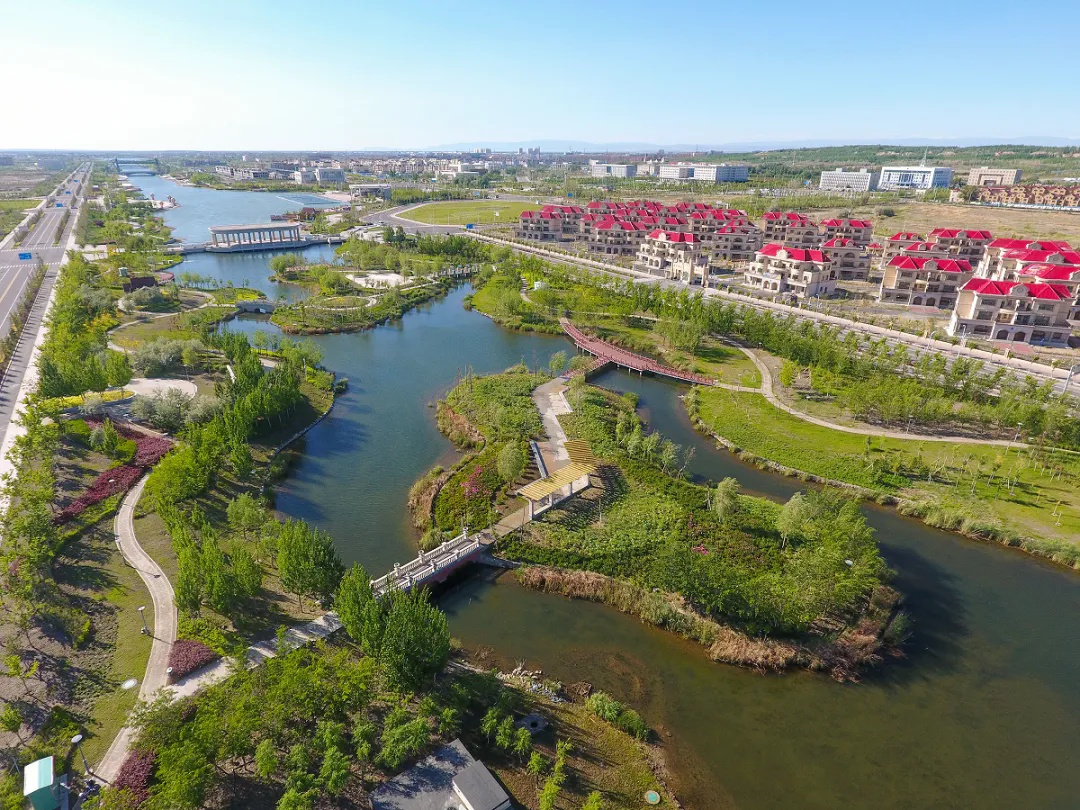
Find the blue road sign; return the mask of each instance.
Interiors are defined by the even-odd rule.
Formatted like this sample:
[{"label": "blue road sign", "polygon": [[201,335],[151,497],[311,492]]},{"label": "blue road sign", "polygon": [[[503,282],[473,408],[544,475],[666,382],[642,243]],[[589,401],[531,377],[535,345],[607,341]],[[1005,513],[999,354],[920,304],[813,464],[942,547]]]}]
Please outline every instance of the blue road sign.
[{"label": "blue road sign", "polygon": [[32,253],[28,252],[19,252],[19,260],[28,260],[32,259]]},{"label": "blue road sign", "polygon": [[55,205],[56,208],[61,208],[63,207],[63,203],[59,202],[55,203]]},{"label": "blue road sign", "polygon": [[466,229],[472,229],[474,228],[474,224],[473,223],[469,223],[465,225]]}]

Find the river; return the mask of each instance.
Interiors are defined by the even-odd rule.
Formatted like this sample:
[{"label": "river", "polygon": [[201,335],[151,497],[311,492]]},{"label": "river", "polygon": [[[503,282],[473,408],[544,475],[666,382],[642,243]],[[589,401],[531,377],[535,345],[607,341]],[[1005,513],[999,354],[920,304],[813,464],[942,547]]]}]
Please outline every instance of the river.
[{"label": "river", "polygon": [[[586,680],[632,703],[663,734],[676,790],[689,808],[1075,808],[1080,790],[1080,624],[1080,581],[1075,574],[1007,549],[966,540],[870,505],[866,510],[915,622],[907,656],[857,685],[840,685],[815,674],[767,676],[709,662],[699,647],[602,606],[531,592],[515,585],[511,577],[473,576],[441,597],[454,635],[470,648],[489,648],[492,659],[507,665],[522,659],[563,681]],[[331,532],[347,562],[359,561],[375,574],[414,554],[414,537],[405,508],[408,486],[432,464],[452,462],[456,452],[435,428],[432,404],[468,368],[481,375],[522,360],[536,367],[569,344],[565,339],[510,333],[461,306],[461,288],[389,325],[361,333],[318,337],[327,365],[351,381],[332,414],[306,436],[301,459],[277,493],[277,507]],[[784,500],[801,483],[745,465],[694,433],[678,401],[681,385],[609,371],[598,382],[615,389],[635,391],[651,427],[696,450],[688,471],[703,479],[737,476],[745,490]],[[157,179],[183,206],[163,214],[168,225],[194,203],[186,193],[198,191],[203,221],[218,224],[244,221],[248,211],[235,208],[236,193],[185,189]],[[235,256],[210,255],[199,273],[233,279]],[[244,270],[253,286],[267,285],[266,254],[253,254]],[[263,319],[241,318],[231,328],[272,329]]]}]

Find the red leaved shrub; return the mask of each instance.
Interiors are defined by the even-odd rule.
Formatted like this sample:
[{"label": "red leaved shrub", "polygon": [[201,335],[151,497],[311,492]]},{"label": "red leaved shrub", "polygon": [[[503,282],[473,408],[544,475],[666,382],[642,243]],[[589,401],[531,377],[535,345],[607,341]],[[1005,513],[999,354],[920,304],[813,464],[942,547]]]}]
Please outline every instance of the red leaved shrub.
[{"label": "red leaved shrub", "polygon": [[210,663],[219,657],[217,653],[202,642],[194,640],[177,640],[173,644],[170,652],[168,666],[172,668],[172,675],[174,679],[181,678]]},{"label": "red leaved shrub", "polygon": [[139,434],[131,437],[136,441],[136,452],[131,464],[142,467],[151,467],[172,449],[172,442],[164,438]]},{"label": "red leaved shrub", "polygon": [[89,507],[100,502],[113,495],[125,492],[135,484],[144,472],[142,468],[129,465],[124,465],[101,472],[91,485],[75,500],[59,512],[54,518],[54,522],[58,524],[63,523],[82,512]]},{"label": "red leaved shrub", "polygon": [[137,805],[141,805],[148,797],[148,790],[153,774],[156,756],[153,752],[141,752],[133,751],[128,754],[111,786],[115,790],[129,790]]}]

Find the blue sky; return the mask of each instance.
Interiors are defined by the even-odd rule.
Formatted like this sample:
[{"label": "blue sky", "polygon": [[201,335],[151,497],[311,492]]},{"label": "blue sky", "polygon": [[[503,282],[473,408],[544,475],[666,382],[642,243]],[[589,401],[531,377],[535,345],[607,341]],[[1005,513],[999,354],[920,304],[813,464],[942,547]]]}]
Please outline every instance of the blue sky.
[{"label": "blue sky", "polygon": [[581,141],[710,144],[755,141],[889,142],[894,139],[1033,136],[1080,137],[1080,86],[1075,79],[1075,6],[1062,0],[978,3],[967,0],[898,3],[770,2],[529,2],[269,2],[0,0],[4,48],[0,48],[0,77],[27,83],[25,92],[8,93],[0,119],[0,148],[179,149],[311,149],[416,148],[440,144],[572,139]]}]

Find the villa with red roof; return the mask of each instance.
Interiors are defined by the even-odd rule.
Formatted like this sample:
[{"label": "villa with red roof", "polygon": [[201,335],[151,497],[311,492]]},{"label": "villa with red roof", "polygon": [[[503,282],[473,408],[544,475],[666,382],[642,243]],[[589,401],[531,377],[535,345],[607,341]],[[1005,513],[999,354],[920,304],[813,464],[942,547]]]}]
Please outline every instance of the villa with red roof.
[{"label": "villa with red roof", "polygon": [[801,299],[828,297],[835,291],[836,273],[828,256],[820,249],[791,248],[777,243],[768,243],[756,252],[754,262],[744,271],[744,281],[749,287]]},{"label": "villa with red roof", "polygon": [[1073,250],[1067,241],[1043,241],[1027,239],[997,238],[989,242],[976,269],[976,273],[979,277],[988,278],[1001,278],[1001,266],[1006,254],[1015,251],[1039,251],[1060,252]]},{"label": "villa with red roof", "polygon": [[835,219],[827,219],[820,223],[823,230],[823,239],[827,241],[837,238],[846,238],[852,240],[860,247],[868,247],[873,240],[873,226],[871,220]]},{"label": "villa with red roof", "polygon": [[711,252],[714,260],[723,262],[749,261],[753,259],[756,252],[762,245],[762,235],[760,230],[750,222],[743,224],[729,224],[718,227],[714,233]]},{"label": "villa with red roof", "polygon": [[909,255],[899,255],[893,257],[886,266],[877,299],[883,303],[902,304],[950,309],[955,305],[960,288],[974,276],[970,261],[957,259],[925,257]]},{"label": "villa with red roof", "polygon": [[886,266],[889,261],[896,255],[901,255],[907,246],[925,241],[920,234],[912,232],[898,232],[887,238],[882,247],[882,267]]},{"label": "villa with red roof", "polygon": [[763,242],[768,243],[776,243],[790,247],[817,248],[821,240],[821,235],[816,224],[805,215],[795,212],[788,212],[770,211],[763,214]]},{"label": "villa with red roof", "polygon": [[649,230],[649,226],[639,221],[635,222],[619,219],[609,218],[594,224],[588,242],[588,252],[611,256],[634,256]]},{"label": "villa with red roof", "polygon": [[821,251],[829,257],[840,281],[864,281],[868,280],[870,270],[871,258],[862,245],[853,238],[836,236],[825,241],[821,244]]},{"label": "villa with red roof", "polygon": [[930,233],[927,241],[933,242],[948,252],[952,257],[969,261],[974,267],[982,260],[986,247],[992,240],[992,234],[985,230],[942,228],[936,228]]},{"label": "villa with red roof", "polygon": [[661,277],[674,278],[678,277],[673,266],[677,261],[694,258],[701,254],[701,244],[693,234],[688,232],[664,230],[658,227],[647,234],[639,249],[634,268]]},{"label": "villa with red roof", "polygon": [[976,277],[969,280],[961,289],[947,329],[948,333],[955,337],[973,337],[1018,343],[1059,346],[1066,345],[1071,331],[1069,319],[1074,300],[1067,286],[1055,283],[1025,283]]},{"label": "villa with red roof", "polygon": [[558,241],[563,238],[563,219],[560,213],[549,211],[539,211],[527,210],[521,212],[516,230],[518,237],[527,240],[545,242]]}]

